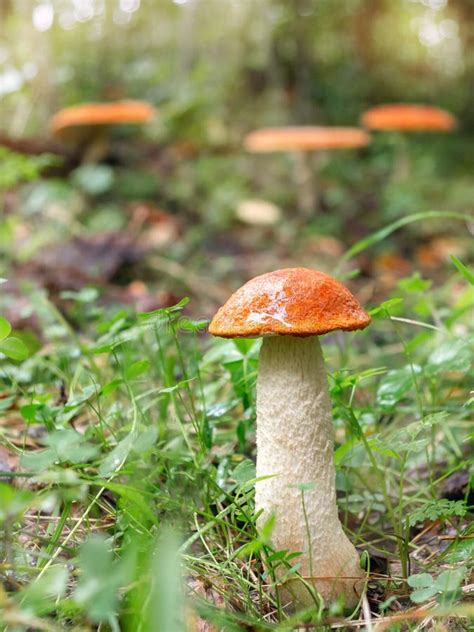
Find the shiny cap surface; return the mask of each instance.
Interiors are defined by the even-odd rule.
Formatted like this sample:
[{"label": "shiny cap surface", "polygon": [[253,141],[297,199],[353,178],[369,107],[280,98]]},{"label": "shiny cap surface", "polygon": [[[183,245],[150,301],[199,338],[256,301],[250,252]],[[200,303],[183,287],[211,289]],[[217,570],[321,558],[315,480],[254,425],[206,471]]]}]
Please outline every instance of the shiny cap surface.
[{"label": "shiny cap surface", "polygon": [[362,329],[369,325],[371,319],[348,289],[332,277],[319,271],[305,268],[288,268],[260,275],[249,281],[236,291],[218,311],[210,323],[209,332],[214,335],[226,338],[243,337],[254,337],[274,335],[288,335],[302,337],[324,334],[338,329],[348,331]]}]

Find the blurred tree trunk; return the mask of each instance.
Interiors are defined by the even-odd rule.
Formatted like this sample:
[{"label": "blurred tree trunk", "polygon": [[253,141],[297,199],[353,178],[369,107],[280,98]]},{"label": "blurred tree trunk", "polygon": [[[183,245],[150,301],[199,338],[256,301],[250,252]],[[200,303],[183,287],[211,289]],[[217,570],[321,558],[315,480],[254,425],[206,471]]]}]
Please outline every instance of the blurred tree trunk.
[{"label": "blurred tree trunk", "polygon": [[373,47],[373,42],[374,26],[382,7],[380,2],[366,2],[362,1],[354,17],[354,38],[358,56],[365,69],[369,72],[377,62],[375,58]]},{"label": "blurred tree trunk", "polygon": [[278,2],[281,12],[285,14],[285,18],[280,26],[273,31],[272,55],[283,89],[286,101],[293,114],[292,118],[294,123],[302,124],[315,122],[315,114],[316,110],[311,100],[309,88],[317,73],[315,61],[311,51],[308,45],[311,40],[311,20],[306,14],[309,0],[295,0],[291,3]]}]

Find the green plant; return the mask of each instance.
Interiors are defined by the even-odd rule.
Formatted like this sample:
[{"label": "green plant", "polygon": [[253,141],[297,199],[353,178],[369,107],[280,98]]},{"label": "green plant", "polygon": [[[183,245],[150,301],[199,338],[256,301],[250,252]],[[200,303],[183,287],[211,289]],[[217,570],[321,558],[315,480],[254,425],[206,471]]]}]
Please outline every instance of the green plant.
[{"label": "green plant", "polygon": [[408,585],[415,589],[410,595],[410,599],[415,603],[421,603],[436,597],[441,605],[446,606],[455,602],[460,597],[460,587],[466,575],[467,568],[463,567],[459,567],[455,569],[443,571],[438,577],[434,578],[430,575],[426,573],[411,575],[408,579]]},{"label": "green plant", "polygon": [[0,192],[8,190],[23,182],[29,182],[37,179],[42,171],[47,168],[58,164],[59,158],[50,154],[44,154],[36,156],[32,156],[13,151],[5,147],[0,147],[0,159],[1,163],[0,178]]},{"label": "green plant", "polygon": [[2,353],[9,358],[19,361],[25,360],[28,355],[28,349],[21,339],[15,336],[11,335],[11,326],[7,319],[0,316],[0,353]]}]

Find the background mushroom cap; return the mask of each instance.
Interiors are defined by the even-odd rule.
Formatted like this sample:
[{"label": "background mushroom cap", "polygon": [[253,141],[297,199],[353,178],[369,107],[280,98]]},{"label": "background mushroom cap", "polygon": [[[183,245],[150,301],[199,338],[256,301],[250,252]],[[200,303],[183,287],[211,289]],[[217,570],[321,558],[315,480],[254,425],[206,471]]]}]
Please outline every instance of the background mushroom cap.
[{"label": "background mushroom cap", "polygon": [[456,125],[456,119],[452,114],[445,110],[428,105],[406,104],[389,104],[375,107],[366,111],[362,116],[361,121],[364,126],[370,129],[381,130],[416,131],[451,131]]},{"label": "background mushroom cap", "polygon": [[122,123],[142,123],[150,121],[155,116],[155,109],[149,104],[142,101],[125,100],[107,103],[87,103],[63,109],[58,112],[51,118],[50,126],[53,133],[58,134],[69,128],[80,126],[99,125],[104,125]]},{"label": "background mushroom cap", "polygon": [[370,143],[370,136],[365,130],[355,127],[335,127],[292,126],[277,128],[265,128],[253,131],[244,138],[244,146],[247,151],[254,152],[293,151],[299,150],[303,151],[350,148],[365,146]]},{"label": "background mushroom cap", "polygon": [[218,311],[210,323],[209,332],[213,335],[226,338],[283,335],[302,337],[324,334],[337,329],[348,331],[365,328],[372,320],[349,290],[331,276],[318,271],[305,268],[288,268],[260,275],[249,281],[236,291]]}]

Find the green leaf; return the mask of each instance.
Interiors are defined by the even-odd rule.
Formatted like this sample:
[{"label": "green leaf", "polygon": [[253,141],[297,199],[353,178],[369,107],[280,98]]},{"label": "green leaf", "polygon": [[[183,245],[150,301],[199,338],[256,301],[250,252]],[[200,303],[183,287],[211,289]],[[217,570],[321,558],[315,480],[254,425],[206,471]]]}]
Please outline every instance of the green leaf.
[{"label": "green leaf", "polygon": [[130,562],[132,561],[130,557],[118,561],[114,561],[112,552],[104,537],[95,535],[88,539],[81,549],[79,556],[79,565],[81,573],[77,587],[74,593],[74,598],[77,603],[86,606],[89,617],[95,622],[105,621],[116,612],[118,601],[118,590],[130,580],[132,570]]},{"label": "green leaf", "polygon": [[99,297],[99,292],[97,288],[93,287],[85,287],[78,291],[67,290],[60,293],[60,297],[67,300],[74,300],[80,303],[90,303],[95,301]]},{"label": "green leaf", "polygon": [[209,319],[201,319],[199,320],[195,319],[191,319],[186,316],[182,316],[178,321],[176,326],[179,331],[186,332],[199,332],[204,331],[207,327],[209,323]]},{"label": "green leaf", "polygon": [[408,524],[411,526],[421,523],[427,520],[436,520],[441,517],[446,518],[452,516],[457,516],[462,517],[466,514],[467,510],[466,504],[462,501],[454,501],[446,499],[437,499],[428,501],[420,508],[413,511],[408,514]]},{"label": "green leaf", "polygon": [[[362,441],[358,441],[352,442],[348,441],[336,449],[334,456],[334,460],[337,467],[351,467],[358,468],[364,465],[367,461],[367,449]],[[371,450],[385,456],[392,458],[399,459],[400,455],[395,451],[391,441],[384,441],[379,437],[371,437],[367,442]]]},{"label": "green leaf", "polygon": [[349,494],[346,498],[347,508],[350,512],[355,514],[369,510],[384,514],[386,511],[383,495],[376,492],[374,493],[364,490],[362,494]]},{"label": "green leaf", "polygon": [[0,192],[14,187],[23,181],[31,181],[37,178],[41,170],[48,166],[61,163],[60,157],[44,153],[38,156],[31,156],[7,149],[6,147],[0,147],[0,160],[2,164],[2,168],[0,171]]},{"label": "green leaf", "polygon": [[56,565],[47,569],[41,577],[29,583],[20,593],[22,606],[27,609],[31,609],[37,615],[43,615],[56,610],[57,604],[54,602],[65,594],[69,575],[67,569],[64,565]]},{"label": "green leaf", "polygon": [[164,316],[166,317],[176,312],[180,311],[188,304],[190,299],[187,297],[185,297],[176,304],[170,307],[165,308],[161,308],[148,312],[143,312],[138,315],[139,321],[145,321],[158,318],[159,322]]},{"label": "green leaf", "polygon": [[242,356],[246,356],[250,353],[257,343],[257,339],[234,338],[232,341],[233,345],[239,350]]},{"label": "green leaf", "polygon": [[105,165],[89,165],[85,164],[75,169],[72,173],[72,180],[76,186],[89,195],[100,195],[110,190],[114,182],[114,172],[111,166]]},{"label": "green leaf", "polygon": [[248,459],[244,459],[234,468],[230,474],[230,477],[236,481],[240,485],[244,484],[251,480],[255,479],[256,473],[256,468],[254,463]]},{"label": "green leaf", "polygon": [[128,367],[127,367],[125,371],[125,375],[126,379],[131,380],[136,378],[144,373],[148,371],[151,365],[150,361],[146,359],[142,359],[144,360],[139,360],[133,363]]},{"label": "green leaf", "polygon": [[82,435],[71,429],[67,429],[54,432],[48,435],[46,444],[55,450],[57,456],[57,460],[64,462],[64,461],[76,464],[87,462],[97,456],[99,451],[98,447],[86,441]]},{"label": "green leaf", "polygon": [[77,407],[87,401],[95,395],[99,395],[100,389],[97,385],[93,384],[84,388],[82,392],[75,395],[68,400],[65,407],[66,410],[70,410]]},{"label": "green leaf", "polygon": [[453,543],[449,548],[449,551],[446,555],[446,560],[451,563],[462,562],[468,560],[474,560],[474,534],[470,537],[466,538]]},{"label": "green leaf", "polygon": [[44,408],[44,404],[30,404],[20,407],[20,413],[24,420],[28,423],[34,423],[38,422],[37,412]]},{"label": "green leaf", "polygon": [[153,579],[146,595],[145,606],[140,614],[140,623],[132,628],[154,631],[182,632],[183,628],[180,615],[183,611],[184,605],[184,599],[181,574],[181,562],[178,552],[179,541],[174,530],[167,526],[161,533],[157,543],[155,551],[151,552],[149,573]]},{"label": "green leaf", "polygon": [[29,491],[23,490],[18,490],[5,483],[0,482],[0,523],[5,520],[14,518],[23,513],[35,500],[35,495]]},{"label": "green leaf", "polygon": [[439,575],[434,584],[439,591],[443,593],[446,592],[453,592],[458,590],[465,576],[466,572],[466,567],[462,567],[458,568],[444,571]]},{"label": "green leaf", "polygon": [[136,433],[131,433],[122,440],[115,447],[107,456],[102,463],[99,469],[99,476],[108,477],[119,469],[123,464],[127,458],[133,446],[133,444],[136,438]]},{"label": "green leaf", "polygon": [[424,280],[418,272],[409,277],[402,279],[398,282],[398,286],[404,291],[408,293],[417,293],[424,292],[431,286],[432,282],[429,280]]},{"label": "green leaf", "polygon": [[116,379],[104,385],[101,389],[100,394],[104,396],[106,396],[112,393],[113,392],[123,384],[124,384],[124,380],[122,379]]},{"label": "green leaf", "polygon": [[468,282],[472,285],[474,285],[474,273],[469,270],[458,258],[451,254],[451,259],[453,263],[457,269]]},{"label": "green leaf", "polygon": [[16,337],[10,336],[0,342],[0,352],[4,353],[8,357],[16,361],[21,361],[25,360],[29,356],[29,352],[26,346],[20,339]]},{"label": "green leaf", "polygon": [[39,403],[35,404],[30,404],[20,407],[20,413],[26,422],[30,424],[34,423],[43,424],[49,430],[54,430],[56,413],[57,409],[51,408],[45,404]]},{"label": "green leaf", "polygon": [[409,576],[407,582],[410,587],[415,588],[423,588],[428,587],[433,585],[434,581],[431,575],[427,573],[420,573],[422,574],[417,574]]},{"label": "green leaf", "polygon": [[260,538],[262,542],[266,544],[270,542],[271,535],[273,531],[276,522],[276,518],[274,514],[271,514],[260,528]]},{"label": "green leaf", "polygon": [[376,398],[377,402],[382,408],[387,409],[393,408],[410,390],[414,384],[414,379],[413,374],[417,374],[421,373],[421,367],[417,365],[408,365],[402,368],[390,371],[385,375],[380,384],[377,391]]},{"label": "green leaf", "polygon": [[9,322],[4,318],[0,316],[0,342],[4,340],[4,339],[8,337],[11,331],[11,326]]},{"label": "green leaf", "polygon": [[287,571],[279,580],[281,583],[285,583],[291,576],[299,572],[302,566],[302,562],[298,562],[298,563],[294,565],[289,569]]},{"label": "green leaf", "polygon": [[410,595],[410,599],[415,603],[421,603],[430,599],[435,596],[438,592],[435,586],[424,588],[416,590]]},{"label": "green leaf", "polygon": [[158,431],[155,426],[151,426],[138,434],[133,444],[133,451],[138,454],[142,454],[147,452],[155,447],[156,442],[158,435]]},{"label": "green leaf", "polygon": [[393,298],[385,301],[376,307],[371,309],[368,313],[372,318],[377,317],[383,317],[387,316],[387,312],[389,312],[393,307],[401,305],[403,302],[403,298]]},{"label": "green leaf", "polygon": [[23,468],[35,472],[43,471],[55,463],[57,459],[57,455],[54,449],[48,447],[48,449],[26,452],[21,456],[20,463]]},{"label": "green leaf", "polygon": [[133,505],[137,510],[137,512],[140,516],[141,523],[144,525],[146,520],[149,524],[156,524],[156,513],[149,502],[147,497],[144,497],[142,491],[134,488],[129,483],[127,484],[116,483],[109,480],[102,480],[98,479],[96,482],[115,493],[115,494],[121,498],[121,506],[123,507]]},{"label": "green leaf", "polygon": [[0,399],[0,411],[4,410],[8,410],[13,404],[15,402],[16,396],[17,395],[11,395],[13,396],[5,397],[2,399]]},{"label": "green leaf", "polygon": [[281,560],[285,559],[287,556],[287,550],[281,550],[273,553],[266,558],[268,563],[272,563]]},{"label": "green leaf", "polygon": [[427,364],[430,373],[438,373],[444,371],[455,371],[468,372],[471,366],[471,353],[469,341],[462,338],[450,340],[438,346],[428,359]]}]

